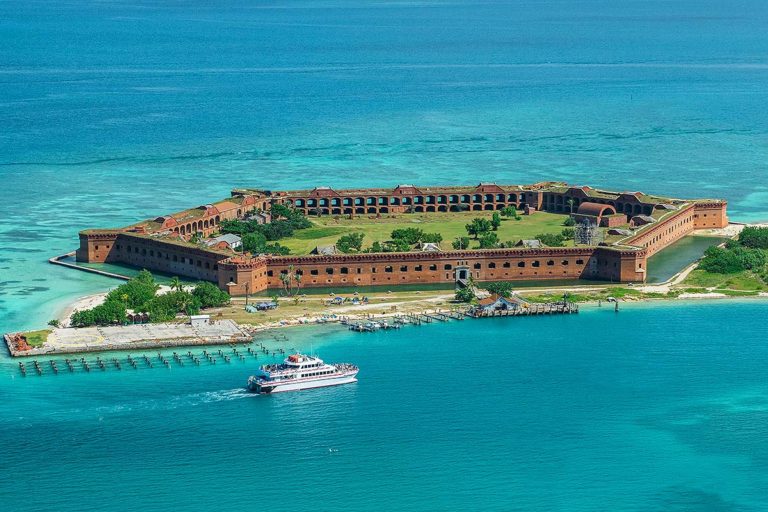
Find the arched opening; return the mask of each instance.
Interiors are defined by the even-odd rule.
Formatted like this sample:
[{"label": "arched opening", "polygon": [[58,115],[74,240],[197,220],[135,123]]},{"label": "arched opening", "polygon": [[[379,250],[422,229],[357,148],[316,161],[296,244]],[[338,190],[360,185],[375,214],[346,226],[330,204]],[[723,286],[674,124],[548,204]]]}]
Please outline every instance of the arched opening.
[{"label": "arched opening", "polygon": [[436,211],[435,206],[427,206],[426,209],[427,212],[434,212]]},{"label": "arched opening", "polygon": [[356,213],[359,214],[364,214],[365,212],[365,208],[363,207],[357,207],[355,210]]},{"label": "arched opening", "polygon": [[344,214],[352,214],[353,212],[353,208],[349,207],[345,208],[344,209]]},{"label": "arched opening", "polygon": [[493,194],[485,194],[484,199],[487,202],[493,202],[494,198]]},{"label": "arched opening", "polygon": [[446,205],[442,205],[438,207],[438,211],[442,212],[446,212],[448,211],[448,207]]},{"label": "arched opening", "polygon": [[389,211],[388,207],[384,206],[379,208],[381,214],[382,213],[389,213]]},{"label": "arched opening", "polygon": [[367,208],[367,213],[372,214],[378,213],[377,212],[377,208],[372,206]]},{"label": "arched opening", "polygon": [[494,209],[494,205],[492,204],[485,204],[484,207],[485,210],[492,210]]},{"label": "arched opening", "polygon": [[473,206],[472,204],[472,210],[475,211],[482,211],[482,205],[478,204],[474,204]]},{"label": "arched opening", "polygon": [[457,195],[451,195],[450,198],[450,202],[451,204],[455,204],[459,203],[459,196]]},{"label": "arched opening", "polygon": [[341,213],[341,209],[339,208],[333,208],[332,210],[332,214],[335,215],[337,215]]},{"label": "arched opening", "polygon": [[476,202],[480,202],[482,201],[482,197],[480,194],[476,194],[472,196],[472,201]]},{"label": "arched opening", "polygon": [[513,202],[517,202],[517,195],[515,194],[509,194],[508,197],[508,201]]},{"label": "arched opening", "polygon": [[416,206],[414,209],[415,212],[419,213],[423,213],[424,211],[424,207],[422,206]]}]

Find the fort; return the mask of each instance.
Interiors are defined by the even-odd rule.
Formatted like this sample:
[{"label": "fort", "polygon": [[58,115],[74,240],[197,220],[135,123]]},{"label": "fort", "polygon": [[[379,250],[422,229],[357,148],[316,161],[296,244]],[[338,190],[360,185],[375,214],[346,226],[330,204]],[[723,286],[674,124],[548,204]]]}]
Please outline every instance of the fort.
[{"label": "fort", "polygon": [[[302,287],[361,286],[466,282],[470,277],[477,281],[587,279],[617,282],[645,282],[648,257],[697,230],[725,227],[728,223],[726,201],[673,199],[636,192],[612,192],[588,187],[551,182],[528,185],[500,185],[485,182],[474,186],[419,187],[405,184],[394,188],[342,189],[319,187],[309,190],[276,191],[252,189],[234,189],[228,199],[115,229],[88,229],[79,234],[80,244],[75,256],[78,262],[117,263],[213,282],[234,296],[283,288],[281,276],[291,271],[301,275]],[[382,219],[395,216],[464,213],[468,219],[512,207],[528,216],[546,212],[599,228],[607,235],[600,242],[563,247],[528,246],[482,249],[395,252],[280,256],[240,252],[224,241],[217,243],[222,221],[250,218],[265,223],[272,222],[270,211],[275,203],[290,207],[308,216]]]}]

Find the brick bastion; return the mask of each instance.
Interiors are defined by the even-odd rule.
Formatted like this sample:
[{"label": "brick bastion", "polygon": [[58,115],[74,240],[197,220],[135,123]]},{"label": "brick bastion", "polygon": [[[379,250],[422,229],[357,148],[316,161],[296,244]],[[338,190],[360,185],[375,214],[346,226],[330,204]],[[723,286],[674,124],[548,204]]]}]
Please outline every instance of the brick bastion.
[{"label": "brick bastion", "polygon": [[[282,288],[280,274],[292,270],[302,275],[302,287],[365,286],[431,283],[453,283],[471,277],[478,281],[498,281],[572,279],[590,279],[617,282],[645,282],[647,258],[695,230],[725,227],[728,222],[725,201],[669,199],[636,192],[619,193],[555,183],[510,186],[482,183],[476,186],[460,187],[420,187],[401,185],[393,189],[365,189],[343,190],[320,187],[311,190],[285,191],[237,189],[225,200],[115,229],[94,229],[82,231],[76,257],[79,262],[118,263],[213,282],[234,296]],[[426,252],[372,253],[302,256],[241,255],[228,248],[203,246],[189,240],[196,235],[204,237],[217,233],[221,220],[239,219],[257,212],[269,223],[268,212],[273,204],[287,205],[309,215],[381,215],[410,212],[491,211],[513,206],[521,211],[547,211],[582,218],[592,215],[595,222],[610,221],[603,226],[613,226],[617,220],[632,227],[623,238],[595,246],[483,249]]]}]

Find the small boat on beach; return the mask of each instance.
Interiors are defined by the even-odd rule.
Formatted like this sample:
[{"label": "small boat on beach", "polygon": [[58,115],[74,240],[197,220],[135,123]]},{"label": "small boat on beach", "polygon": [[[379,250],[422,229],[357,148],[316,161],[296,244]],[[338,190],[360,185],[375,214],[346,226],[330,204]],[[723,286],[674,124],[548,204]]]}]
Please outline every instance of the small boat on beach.
[{"label": "small boat on beach", "polygon": [[282,364],[263,365],[256,374],[249,377],[247,387],[250,391],[261,394],[269,394],[281,392],[332,386],[356,382],[356,376],[359,370],[357,366],[346,363],[328,364],[316,357],[296,353],[288,356]]}]

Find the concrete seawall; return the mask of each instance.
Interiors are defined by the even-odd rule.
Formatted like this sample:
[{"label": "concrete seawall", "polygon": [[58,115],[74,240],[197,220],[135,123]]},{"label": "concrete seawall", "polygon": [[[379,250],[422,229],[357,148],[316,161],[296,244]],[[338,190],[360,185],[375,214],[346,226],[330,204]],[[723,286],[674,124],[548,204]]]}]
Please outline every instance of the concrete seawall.
[{"label": "concrete seawall", "polygon": [[76,252],[74,251],[68,253],[50,258],[49,263],[63,266],[81,271],[93,273],[107,277],[125,280],[130,280],[130,277],[115,273],[92,268],[85,267],[68,262],[62,261],[65,258],[75,256]]}]

